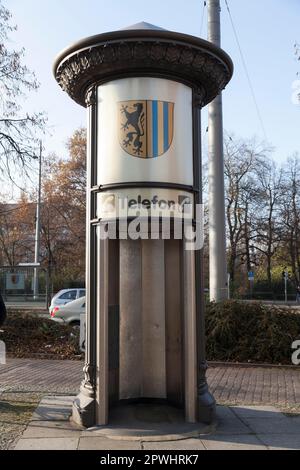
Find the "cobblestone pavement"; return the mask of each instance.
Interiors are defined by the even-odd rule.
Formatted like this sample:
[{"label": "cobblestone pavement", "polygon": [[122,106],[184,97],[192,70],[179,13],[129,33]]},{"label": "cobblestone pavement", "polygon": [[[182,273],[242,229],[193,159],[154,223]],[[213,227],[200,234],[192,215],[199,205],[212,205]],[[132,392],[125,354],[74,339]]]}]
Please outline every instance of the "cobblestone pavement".
[{"label": "cobblestone pavement", "polygon": [[[271,405],[278,406],[282,408],[296,408],[300,406],[300,368],[280,368],[229,366],[218,366],[209,367],[207,377],[210,389],[218,403],[222,404]],[[84,363],[77,361],[71,361],[20,359],[8,359],[7,365],[0,365],[0,391],[13,391],[22,390],[47,393],[76,394],[83,376],[82,368]]]},{"label": "cobblestone pavement", "polygon": [[274,405],[283,408],[300,408],[300,368],[260,367],[217,366],[208,369],[207,377],[210,389],[217,402],[221,404],[227,404],[268,405]]},{"label": "cobblestone pavement", "polygon": [[47,393],[76,393],[79,388],[83,375],[82,369],[84,363],[80,361],[60,360],[46,360],[24,359],[13,359],[9,358],[6,365],[0,365],[0,391],[22,390],[31,391],[37,391]]}]

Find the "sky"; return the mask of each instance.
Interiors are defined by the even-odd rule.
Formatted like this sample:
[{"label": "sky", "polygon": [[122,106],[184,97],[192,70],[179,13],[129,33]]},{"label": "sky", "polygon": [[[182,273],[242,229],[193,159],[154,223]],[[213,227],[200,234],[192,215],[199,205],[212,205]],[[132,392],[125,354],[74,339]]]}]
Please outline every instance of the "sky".
[{"label": "sky", "polygon": [[[207,38],[207,11],[202,0],[153,0],[146,2],[139,0],[3,0],[3,4],[11,11],[14,23],[18,25],[18,31],[11,34],[9,48],[25,47],[25,64],[35,72],[41,86],[37,93],[30,93],[25,104],[26,110],[33,111],[43,110],[47,113],[50,135],[44,138],[45,155],[54,152],[63,157],[67,157],[66,142],[76,128],[86,125],[85,109],[79,106],[61,91],[53,76],[52,67],[56,55],[67,46],[83,37],[119,29],[138,22],[145,21],[170,30]],[[236,30],[263,122],[262,127],[252,96],[224,0],[222,0],[222,48],[232,57],[235,68],[234,77],[223,93],[224,115],[224,129],[239,138],[265,140],[274,147],[274,159],[280,163],[300,149],[299,129],[300,107],[292,103],[293,82],[300,79],[300,64],[294,56],[294,45],[297,40],[300,44],[300,0],[228,0]],[[207,139],[205,133],[207,110],[203,109],[204,147]]]}]

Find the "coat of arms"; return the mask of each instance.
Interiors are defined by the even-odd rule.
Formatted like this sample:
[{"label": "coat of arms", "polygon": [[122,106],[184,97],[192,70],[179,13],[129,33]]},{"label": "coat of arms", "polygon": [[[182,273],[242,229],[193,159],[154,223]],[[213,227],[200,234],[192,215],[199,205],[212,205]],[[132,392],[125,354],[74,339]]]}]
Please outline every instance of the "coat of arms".
[{"label": "coat of arms", "polygon": [[174,103],[154,100],[130,100],[132,101],[119,102],[119,141],[122,148],[130,155],[141,158],[155,158],[160,156],[167,152],[172,143],[173,137]]}]

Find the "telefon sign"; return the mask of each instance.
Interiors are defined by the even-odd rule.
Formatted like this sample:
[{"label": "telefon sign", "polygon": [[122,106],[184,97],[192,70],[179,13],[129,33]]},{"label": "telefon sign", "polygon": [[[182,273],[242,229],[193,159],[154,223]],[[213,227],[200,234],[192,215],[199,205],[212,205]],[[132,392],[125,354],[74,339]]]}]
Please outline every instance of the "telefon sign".
[{"label": "telefon sign", "polygon": [[172,189],[156,188],[132,188],[115,190],[114,192],[101,192],[98,196],[98,217],[112,220],[126,217],[139,217],[142,213],[146,217],[186,218],[193,219],[194,213],[193,194],[186,192]]}]

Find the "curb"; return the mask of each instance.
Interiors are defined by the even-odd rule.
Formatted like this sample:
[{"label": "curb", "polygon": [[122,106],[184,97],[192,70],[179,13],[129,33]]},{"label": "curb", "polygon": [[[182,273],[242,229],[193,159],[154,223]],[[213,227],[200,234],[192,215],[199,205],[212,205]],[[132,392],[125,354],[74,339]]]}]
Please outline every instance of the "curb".
[{"label": "curb", "polygon": [[287,370],[293,369],[297,371],[300,371],[300,366],[292,365],[284,365],[260,363],[245,363],[233,362],[211,361],[207,361],[208,365],[210,368],[219,367],[226,367],[247,368],[266,368],[285,369],[289,369]]}]

